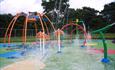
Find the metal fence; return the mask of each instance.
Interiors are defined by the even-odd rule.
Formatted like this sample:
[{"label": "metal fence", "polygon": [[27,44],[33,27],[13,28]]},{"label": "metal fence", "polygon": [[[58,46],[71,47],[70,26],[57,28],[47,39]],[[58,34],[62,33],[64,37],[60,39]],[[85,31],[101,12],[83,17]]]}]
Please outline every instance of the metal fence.
[{"label": "metal fence", "polygon": [[[11,37],[18,37],[22,36],[23,29],[13,29],[11,35]],[[27,29],[27,36],[35,36],[35,29]],[[5,28],[0,28],[0,37],[4,37],[5,33],[7,29]]]}]

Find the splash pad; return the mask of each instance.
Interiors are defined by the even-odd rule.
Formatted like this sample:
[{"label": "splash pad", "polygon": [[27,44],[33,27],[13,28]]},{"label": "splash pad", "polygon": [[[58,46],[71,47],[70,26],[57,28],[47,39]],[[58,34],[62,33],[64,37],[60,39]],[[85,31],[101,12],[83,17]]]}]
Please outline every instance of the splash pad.
[{"label": "splash pad", "polygon": [[[57,37],[52,40],[57,39],[58,49],[59,52],[61,52],[61,47],[60,49],[61,39],[60,41],[61,36],[59,36],[64,34],[64,29],[69,27],[70,26],[78,27],[79,30],[83,32],[84,36],[84,41],[82,46],[86,46],[86,37],[87,33],[85,29],[81,26],[77,24],[73,23],[72,23],[65,25],[60,29],[56,29],[50,20],[45,14],[41,14],[36,12],[29,12],[29,15],[25,13],[19,13],[15,15],[15,16],[11,21],[5,33],[4,38],[4,43],[8,42],[9,46],[10,46],[11,39],[12,33],[12,31],[15,25],[18,18],[22,16],[25,17],[24,23],[23,24],[22,37],[22,41],[23,45],[24,45],[28,44],[26,43],[27,39],[27,33],[28,25],[30,24],[34,24],[35,32],[36,36],[34,37],[37,39],[39,39],[40,45],[40,50],[42,46],[44,48],[46,40],[50,40],[51,35],[52,36]],[[75,29],[71,32],[71,35],[70,40],[72,37],[72,32],[73,32],[77,29]],[[50,30],[48,26],[49,25],[51,26]],[[40,27],[38,27],[38,22],[40,25]],[[53,33],[53,35],[50,34]],[[37,30],[40,29],[39,31]],[[8,39],[7,37],[8,35]]]},{"label": "splash pad", "polygon": [[[22,34],[22,40],[21,44],[22,43],[20,51],[21,49],[22,51],[22,47],[26,56],[30,56],[31,53],[33,58],[37,56],[40,56],[36,58],[40,58],[38,59],[43,60],[47,58],[51,55],[53,54],[48,50],[52,47],[56,48],[57,53],[62,54],[63,54],[64,50],[63,50],[62,46],[65,47],[81,47],[83,49],[89,50],[88,46],[91,46],[96,44],[91,44],[89,45],[87,41],[92,37],[89,34],[88,36],[88,32],[85,28],[85,27],[80,25],[73,22],[74,23],[70,23],[65,25],[61,28],[58,28],[56,29],[53,24],[45,14],[36,13],[36,15],[34,15],[34,16],[22,13],[18,13],[13,19],[10,23],[6,31],[4,38],[4,43],[7,43],[8,40],[8,46],[12,45],[11,44],[11,39],[13,27],[15,26],[17,20],[20,16],[24,16],[25,18]],[[34,23],[35,36],[33,36],[37,39],[36,40],[29,43],[29,44],[28,46],[27,37],[27,33],[28,25],[32,23],[33,25]],[[110,62],[107,56],[107,49],[106,44],[104,38],[103,39],[104,47],[104,59],[103,57],[102,62],[107,63],[109,63]],[[109,26],[99,30],[91,32],[93,33],[100,32],[101,35],[103,37],[103,32],[102,34],[101,32],[107,28],[112,26],[113,24],[114,26],[114,22],[111,26],[110,24]],[[81,40],[79,39],[80,40],[76,40],[75,41],[76,37],[74,37],[74,34],[78,36],[79,37],[81,37]],[[77,35],[77,31],[76,33],[74,32],[78,30],[79,31]],[[37,23],[37,21],[40,25],[39,27]],[[63,45],[65,44],[66,41],[67,43],[67,45]],[[47,26],[51,25],[50,26],[50,27]],[[8,39],[7,37],[8,35]],[[34,50],[34,54],[33,52]],[[39,29],[41,30],[38,30]],[[79,35],[80,34],[82,35]],[[79,42],[76,42],[77,41]]]}]

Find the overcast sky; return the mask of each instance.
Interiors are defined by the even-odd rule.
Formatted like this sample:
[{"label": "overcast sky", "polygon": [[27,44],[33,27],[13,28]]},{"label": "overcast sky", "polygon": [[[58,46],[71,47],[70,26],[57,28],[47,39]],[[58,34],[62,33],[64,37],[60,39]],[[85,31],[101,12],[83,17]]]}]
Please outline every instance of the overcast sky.
[{"label": "overcast sky", "polygon": [[[43,0],[0,0],[0,13],[10,13],[15,14],[19,12],[23,12],[28,13],[26,12],[33,11],[42,12],[43,10],[42,6],[41,5],[41,1]],[[71,8],[76,8],[74,9],[78,8],[82,8],[83,6],[92,7],[90,8],[95,8],[97,10],[101,11],[104,7],[105,4],[109,3],[114,1],[115,3],[115,0],[70,0],[69,3]]]}]

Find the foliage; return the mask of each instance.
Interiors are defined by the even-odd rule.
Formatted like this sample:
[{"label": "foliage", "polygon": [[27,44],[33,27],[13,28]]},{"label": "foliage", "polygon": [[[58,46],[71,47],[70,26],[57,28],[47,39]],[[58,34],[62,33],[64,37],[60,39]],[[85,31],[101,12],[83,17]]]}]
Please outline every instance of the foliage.
[{"label": "foliage", "polygon": [[[110,23],[111,23],[115,22],[115,2],[111,2],[111,3],[105,5],[103,11],[102,9],[101,13],[103,17],[104,18]],[[115,25],[112,27],[111,28],[108,32],[115,32]]]},{"label": "foliage", "polygon": [[[42,5],[44,9],[44,12],[50,14],[48,15],[52,17],[50,19],[56,24],[54,25],[59,27],[56,28],[59,28],[64,25],[62,24],[67,20],[64,18],[67,14],[67,10],[69,6],[68,1],[70,0],[53,0],[45,1],[47,0],[42,0]],[[58,24],[59,25],[57,25],[57,24]]]},{"label": "foliage", "polygon": [[106,18],[109,22],[115,22],[115,2],[113,2],[105,5],[103,11],[102,9],[101,13],[105,19]]},{"label": "foliage", "polygon": [[[92,27],[92,24],[94,24],[93,21],[92,21],[95,17],[97,17],[97,13],[98,13],[98,11],[92,8],[89,7],[84,7],[82,9],[78,9],[76,10],[76,16],[78,19],[82,19],[85,22],[85,25],[86,25],[87,29],[89,28],[91,29],[94,28]],[[92,28],[91,28],[92,27]]]},{"label": "foliage", "polygon": [[[66,5],[70,6],[66,3],[70,0],[49,0],[48,2],[45,0],[46,1],[42,0],[42,5],[44,9],[44,12],[48,13],[54,10],[54,9],[59,10],[60,8],[59,6],[61,6],[61,11],[62,12],[64,12],[64,10],[66,7]],[[61,1],[61,4],[60,3]]]},{"label": "foliage", "polygon": [[8,23],[10,22],[13,17],[11,14],[0,14],[0,28],[3,28],[7,27]]},{"label": "foliage", "polygon": [[[50,0],[47,2],[46,0],[42,0],[42,5],[44,9],[45,14],[48,15],[48,16],[52,22],[53,22],[55,27],[60,28],[64,25],[76,20],[77,19],[81,20],[79,21],[84,21],[84,22],[86,26],[87,30],[93,31],[106,26],[107,25],[112,23],[115,22],[115,2],[111,2],[111,3],[105,5],[103,10],[100,13],[99,11],[89,7],[84,7],[81,9],[76,9],[76,10],[72,8],[69,8],[69,6],[68,1],[70,0],[62,0],[61,6],[59,6],[59,4],[61,0]],[[7,28],[11,20],[14,16],[10,14],[0,14],[0,28]],[[13,27],[17,29],[21,29],[23,28],[23,24],[25,19],[26,18],[22,16],[17,19],[19,20],[17,20],[15,25],[17,26]],[[111,27],[107,32],[112,33],[114,32],[115,34],[115,25]],[[28,28],[32,29],[34,28],[34,24],[30,24],[29,23]],[[3,36],[5,31],[2,29],[0,29],[0,31],[2,31],[0,35],[1,36]],[[39,25],[37,26],[41,27],[41,26],[38,21],[38,23]],[[78,24],[82,25],[81,23]],[[58,8],[61,7],[60,9]],[[50,26],[49,24],[48,26]]]}]

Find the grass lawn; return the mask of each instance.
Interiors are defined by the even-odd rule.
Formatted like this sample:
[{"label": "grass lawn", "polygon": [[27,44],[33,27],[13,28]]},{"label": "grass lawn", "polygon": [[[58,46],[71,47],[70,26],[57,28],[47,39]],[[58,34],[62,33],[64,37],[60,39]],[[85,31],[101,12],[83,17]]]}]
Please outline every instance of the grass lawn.
[{"label": "grass lawn", "polygon": [[[114,39],[115,37],[115,33],[111,34],[113,33],[108,33],[104,34],[106,39]],[[22,42],[22,37],[11,37],[11,42]],[[27,42],[31,42],[36,41],[36,40],[35,36],[27,36]],[[98,34],[92,34],[92,38],[96,39],[100,39],[100,35]],[[71,39],[69,37],[71,36],[69,35],[67,35],[62,38],[64,39]],[[4,37],[1,37],[0,39],[0,43],[3,43]],[[79,34],[79,35],[82,39],[84,36],[83,34]],[[51,40],[55,38],[54,36],[51,36]],[[73,35],[73,39],[74,39],[76,35]]]}]

